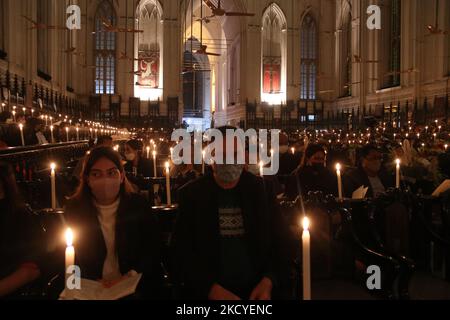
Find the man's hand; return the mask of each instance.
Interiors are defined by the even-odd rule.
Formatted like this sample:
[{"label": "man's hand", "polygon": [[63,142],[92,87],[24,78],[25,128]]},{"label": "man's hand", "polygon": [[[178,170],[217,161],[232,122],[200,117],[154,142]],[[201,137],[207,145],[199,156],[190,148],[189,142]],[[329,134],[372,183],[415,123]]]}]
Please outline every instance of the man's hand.
[{"label": "man's hand", "polygon": [[252,293],[250,297],[250,300],[254,300],[265,301],[271,300],[271,295],[273,286],[272,282],[269,278],[265,277],[261,281],[255,288]]},{"label": "man's hand", "polygon": [[227,290],[221,286],[217,284],[214,284],[211,289],[208,298],[209,300],[218,301],[236,301],[241,300],[240,298],[231,292]]}]

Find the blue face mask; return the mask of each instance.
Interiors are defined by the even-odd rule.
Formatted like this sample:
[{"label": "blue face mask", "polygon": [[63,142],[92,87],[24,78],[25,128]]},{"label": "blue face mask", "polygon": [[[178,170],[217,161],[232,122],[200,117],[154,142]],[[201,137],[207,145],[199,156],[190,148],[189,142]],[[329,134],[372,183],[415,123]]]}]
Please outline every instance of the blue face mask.
[{"label": "blue face mask", "polygon": [[231,165],[220,164],[216,165],[215,173],[217,177],[220,181],[224,183],[229,184],[237,182],[240,178],[244,168],[244,165]]}]

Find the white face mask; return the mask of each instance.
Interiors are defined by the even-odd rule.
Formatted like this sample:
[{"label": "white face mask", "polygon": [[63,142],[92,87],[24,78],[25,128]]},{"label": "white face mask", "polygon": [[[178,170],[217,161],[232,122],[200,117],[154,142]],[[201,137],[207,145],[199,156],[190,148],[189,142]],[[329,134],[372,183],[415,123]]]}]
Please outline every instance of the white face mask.
[{"label": "white face mask", "polygon": [[219,165],[220,164],[216,165],[215,173],[218,179],[224,183],[229,184],[233,183],[239,180],[244,168],[244,165],[229,165],[223,164]]},{"label": "white face mask", "polygon": [[252,164],[254,165],[248,165],[248,172],[252,173],[253,175],[257,175],[257,177],[260,173],[260,169],[258,165]]},{"label": "white face mask", "polygon": [[136,158],[136,154],[134,153],[125,153],[125,158],[129,161],[134,161]]},{"label": "white face mask", "polygon": [[104,178],[97,180],[93,180],[89,182],[89,184],[92,193],[96,200],[101,203],[106,203],[115,201],[119,195],[121,184],[121,178],[120,177],[116,178]]}]

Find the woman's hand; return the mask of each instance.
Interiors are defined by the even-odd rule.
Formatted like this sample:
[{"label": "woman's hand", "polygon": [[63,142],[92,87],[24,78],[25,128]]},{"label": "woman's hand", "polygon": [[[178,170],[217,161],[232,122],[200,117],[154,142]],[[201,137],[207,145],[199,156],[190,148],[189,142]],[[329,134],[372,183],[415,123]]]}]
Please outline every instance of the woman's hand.
[{"label": "woman's hand", "polygon": [[265,301],[271,300],[271,295],[273,286],[272,282],[269,278],[265,277],[261,281],[255,288],[252,293],[250,297],[250,300],[254,300]]}]

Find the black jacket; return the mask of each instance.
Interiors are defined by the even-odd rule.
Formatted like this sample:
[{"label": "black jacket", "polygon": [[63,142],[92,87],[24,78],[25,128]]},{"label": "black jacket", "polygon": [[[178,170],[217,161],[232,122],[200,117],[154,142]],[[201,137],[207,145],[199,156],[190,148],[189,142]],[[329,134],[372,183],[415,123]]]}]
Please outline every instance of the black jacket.
[{"label": "black jacket", "polygon": [[[206,299],[213,284],[217,281],[220,260],[220,240],[218,202],[218,194],[219,188],[212,175],[207,175],[188,184],[179,191],[179,214],[176,225],[174,237],[175,263],[177,267],[177,280],[184,283],[186,291],[190,294],[189,298],[198,299]],[[240,181],[237,186],[237,191],[241,198],[242,210],[246,235],[249,242],[251,259],[259,277],[270,276],[275,279],[278,268],[274,265],[278,260],[274,237],[274,230],[269,204],[269,197],[266,193],[263,180],[247,172],[243,172]]]},{"label": "black jacket", "polygon": [[[160,251],[160,235],[156,221],[146,200],[137,194],[122,195],[116,219],[116,235],[115,244],[121,273],[125,274],[131,270],[144,274],[141,283],[142,292],[146,297],[157,298],[161,288],[162,275]],[[90,200],[80,201],[71,200],[67,205],[65,212],[66,222],[78,236],[75,240],[76,263],[81,269],[83,278],[97,280],[102,278],[103,266],[106,256],[106,247],[98,216],[97,210]]]},{"label": "black jacket", "polygon": [[[154,173],[153,160],[140,157],[137,168],[137,174],[138,176],[149,177],[153,177]],[[124,167],[125,171],[128,172],[132,173],[133,171],[133,167],[132,162],[127,162]],[[157,168],[157,172],[159,177],[161,177],[162,172]]]},{"label": "black jacket", "polygon": [[[360,165],[359,167],[349,171],[348,173],[343,176],[342,180],[344,191],[344,197],[352,197],[353,192],[362,186],[369,188],[366,195],[367,198],[371,198],[374,197],[373,190],[368,177],[366,173]],[[393,177],[387,173],[382,169],[378,175],[379,178],[386,190],[395,186],[395,181]]]},{"label": "black jacket", "polygon": [[44,238],[43,231],[40,226],[39,217],[27,207],[22,208],[14,212],[11,211],[4,201],[0,201],[0,279],[12,273],[24,263],[34,263],[42,272],[43,262],[44,248],[42,244]]}]

